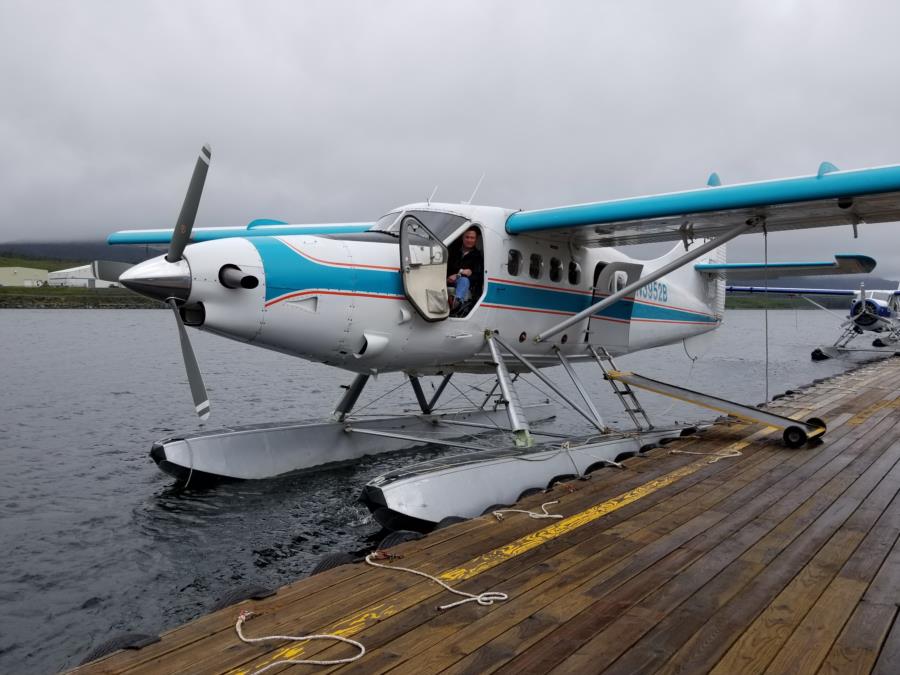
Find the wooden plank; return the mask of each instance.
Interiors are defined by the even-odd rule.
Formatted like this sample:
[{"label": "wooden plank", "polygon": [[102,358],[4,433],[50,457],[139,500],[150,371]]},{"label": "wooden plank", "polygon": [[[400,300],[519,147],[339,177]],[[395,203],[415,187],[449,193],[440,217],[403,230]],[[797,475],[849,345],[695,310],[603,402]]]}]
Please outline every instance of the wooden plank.
[{"label": "wooden plank", "polygon": [[[751,606],[759,607],[774,595],[774,591],[764,591],[765,587],[772,588],[779,579],[795,579],[798,557],[795,551],[788,550],[774,566],[768,568],[752,586],[741,590],[742,595],[736,608],[734,603],[725,605],[702,626],[696,627],[696,635],[687,641],[661,670],[662,672],[710,670],[731,643],[746,627],[750,621],[747,608]],[[863,504],[845,523],[844,532],[851,537],[864,533],[869,524],[877,519],[881,511],[892,498],[896,500],[897,482],[900,472],[895,464],[893,481],[882,481]],[[891,526],[876,529],[840,573],[849,575],[855,569],[856,561],[869,560],[869,574],[873,573],[872,565],[877,566],[876,550],[884,550],[880,538],[892,539],[895,528]],[[813,537],[818,528],[803,537],[809,542],[803,546],[808,549],[818,546],[817,539]],[[848,542],[843,539],[836,539],[828,544],[839,551]],[[693,609],[689,602],[682,610],[689,614]],[[681,617],[682,624],[687,625],[691,620]],[[867,505],[877,505],[877,509],[869,509]],[[744,558],[757,559],[754,555]],[[794,562],[786,566],[781,563]],[[876,472],[881,468],[875,467]]]},{"label": "wooden plank", "polygon": [[796,673],[815,673],[830,650],[838,634],[855,608],[867,585],[865,582],[837,577],[832,581],[768,667],[766,672],[775,673],[791,672]]},{"label": "wooden plank", "polygon": [[900,622],[896,615],[887,637],[884,642],[880,653],[873,669],[872,675],[896,675],[897,665],[900,661]]},{"label": "wooden plank", "polygon": [[897,616],[897,606],[862,602],[856,608],[823,662],[818,672],[824,675],[842,675],[863,674],[871,672],[890,628]]}]

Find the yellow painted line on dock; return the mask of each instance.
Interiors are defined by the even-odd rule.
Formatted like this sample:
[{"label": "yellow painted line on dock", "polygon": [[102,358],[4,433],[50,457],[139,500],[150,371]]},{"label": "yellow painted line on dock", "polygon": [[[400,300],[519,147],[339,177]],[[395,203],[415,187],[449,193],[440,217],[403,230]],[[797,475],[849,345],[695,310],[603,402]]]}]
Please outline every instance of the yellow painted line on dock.
[{"label": "yellow painted line on dock", "polygon": [[[766,427],[747,439],[736,442],[719,451],[610,499],[477,557],[464,566],[451,569],[437,575],[442,581],[449,582],[466,580],[554,539],[577,529],[680,480],[707,466],[718,456],[732,456],[759,438],[776,431],[776,427]],[[321,632],[346,637],[354,636],[369,626],[384,620],[400,611],[397,606],[382,603],[369,607],[326,628]],[[233,675],[244,675],[255,672],[276,661],[300,658],[305,652],[305,647],[310,641],[302,641],[281,650],[249,667],[232,671]]]},{"label": "yellow painted line on dock", "polygon": [[847,422],[847,426],[858,426],[867,420],[873,415],[884,408],[889,407],[900,407],[900,399],[894,399],[892,400],[884,400],[871,404],[855,415]]}]

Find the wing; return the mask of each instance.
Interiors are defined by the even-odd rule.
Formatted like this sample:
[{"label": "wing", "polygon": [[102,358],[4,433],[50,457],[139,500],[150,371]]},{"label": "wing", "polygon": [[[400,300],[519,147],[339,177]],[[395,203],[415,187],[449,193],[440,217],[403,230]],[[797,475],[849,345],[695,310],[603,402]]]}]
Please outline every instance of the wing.
[{"label": "wing", "polygon": [[777,294],[800,295],[841,296],[857,296],[859,293],[859,289],[834,289],[812,288],[776,287],[746,286],[726,286],[726,292],[731,293],[766,293]]},{"label": "wing", "polygon": [[768,232],[796,229],[900,220],[900,165],[838,172],[830,163],[824,162],[816,175],[733,185],[715,185],[695,190],[513,213],[507,220],[506,229],[511,234],[551,234],[556,239],[569,239],[582,245],[611,246],[713,237],[749,220],[763,218]]},{"label": "wing", "polygon": [[711,274],[724,273],[731,279],[759,279],[761,273],[767,273],[772,277],[810,276],[870,273],[876,267],[876,261],[868,256],[848,254],[837,254],[833,262],[794,262],[772,263],[706,263],[693,265],[695,270]]},{"label": "wing", "polygon": [[[304,225],[294,225],[271,219],[256,219],[244,227],[194,228],[189,241],[196,242],[235,237],[251,237],[302,234],[333,234],[363,232],[369,230],[375,223],[351,223]],[[119,231],[110,235],[107,240],[107,244],[169,244],[173,233],[171,229],[152,229]]]}]

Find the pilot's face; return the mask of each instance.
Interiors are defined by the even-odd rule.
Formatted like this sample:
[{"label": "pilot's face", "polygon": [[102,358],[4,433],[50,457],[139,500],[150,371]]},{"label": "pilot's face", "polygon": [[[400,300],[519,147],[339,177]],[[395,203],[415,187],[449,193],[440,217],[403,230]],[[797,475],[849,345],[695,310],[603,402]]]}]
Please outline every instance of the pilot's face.
[{"label": "pilot's face", "polygon": [[475,247],[477,240],[477,234],[473,231],[467,231],[463,236],[463,245],[466,249],[470,249]]}]

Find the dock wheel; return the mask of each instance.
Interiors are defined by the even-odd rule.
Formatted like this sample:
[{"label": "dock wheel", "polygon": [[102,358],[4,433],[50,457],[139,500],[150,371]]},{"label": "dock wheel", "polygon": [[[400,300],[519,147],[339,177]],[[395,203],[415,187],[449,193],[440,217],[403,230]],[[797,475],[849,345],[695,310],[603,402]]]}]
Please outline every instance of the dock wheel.
[{"label": "dock wheel", "polygon": [[807,442],[807,435],[803,429],[797,426],[788,426],[783,433],[783,442],[788,448],[795,449],[800,447]]}]

